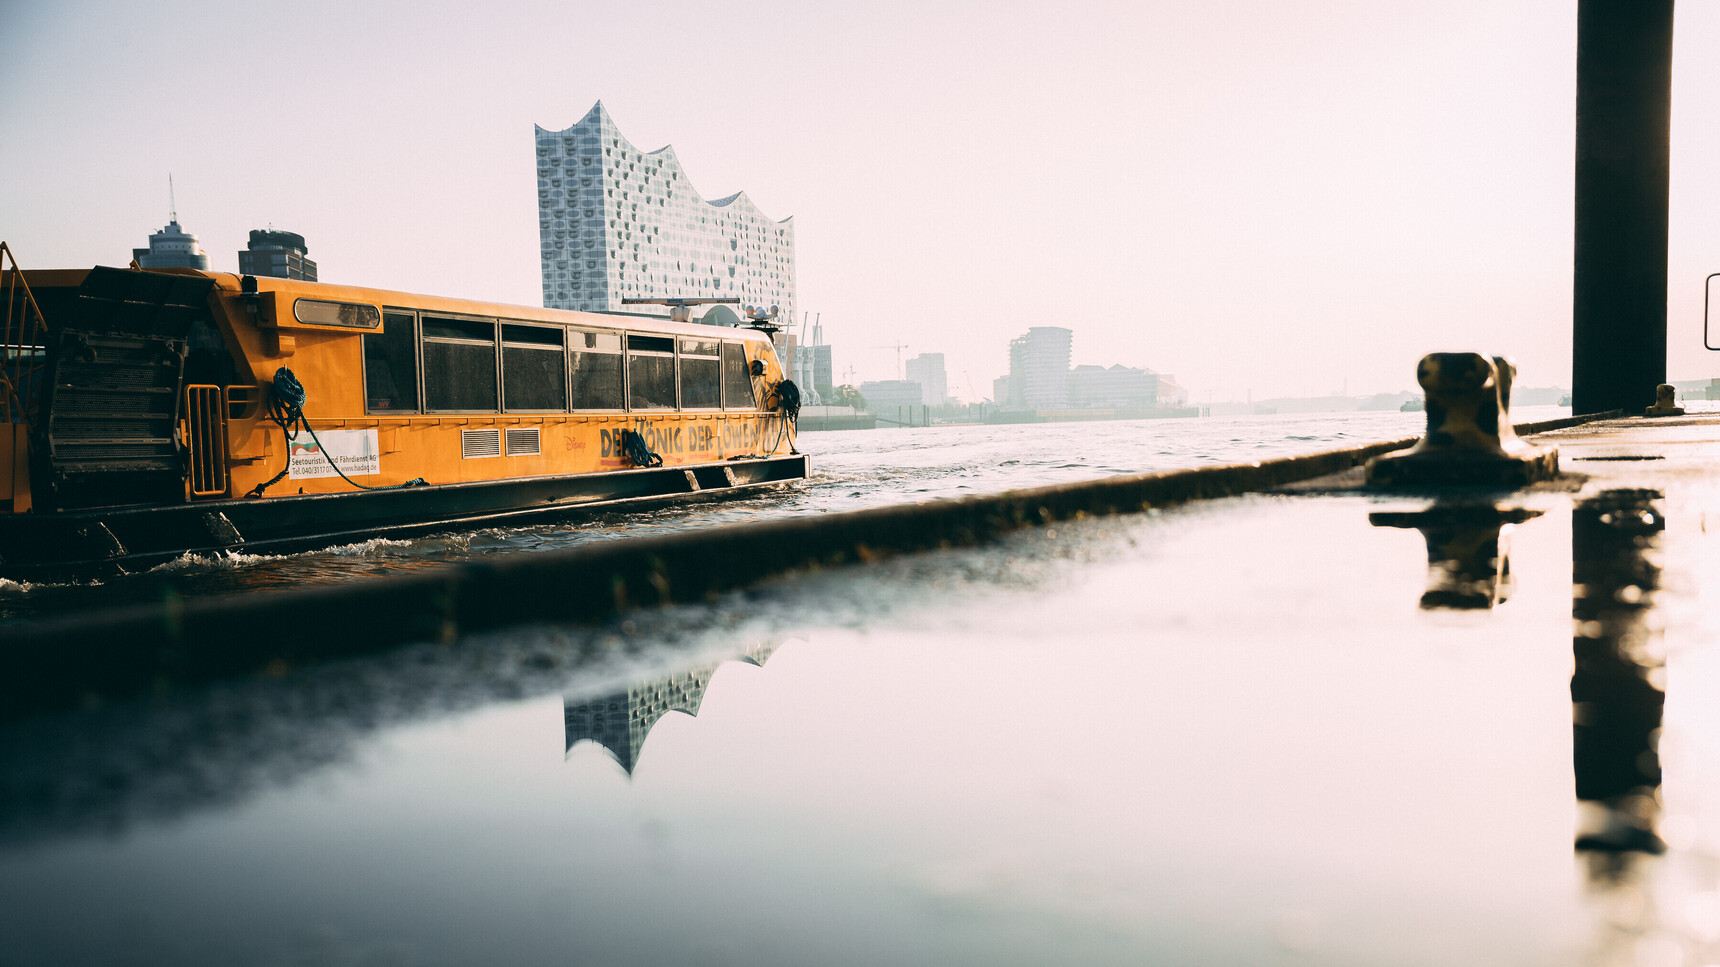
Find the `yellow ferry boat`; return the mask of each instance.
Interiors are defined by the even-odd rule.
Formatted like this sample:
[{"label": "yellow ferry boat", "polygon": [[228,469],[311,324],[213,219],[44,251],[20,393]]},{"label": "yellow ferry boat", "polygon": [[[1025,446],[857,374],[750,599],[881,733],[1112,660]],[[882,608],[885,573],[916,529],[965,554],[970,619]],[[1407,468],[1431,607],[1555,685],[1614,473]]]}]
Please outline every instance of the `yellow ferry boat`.
[{"label": "yellow ferry boat", "polygon": [[622,503],[723,495],[805,479],[810,463],[794,449],[798,391],[785,377],[768,333],[661,319],[501,305],[338,285],[190,270],[89,269],[20,273],[14,264],[0,278],[7,309],[0,372],[0,574],[105,562],[131,567],[193,551],[300,549],[457,523],[493,523]]}]

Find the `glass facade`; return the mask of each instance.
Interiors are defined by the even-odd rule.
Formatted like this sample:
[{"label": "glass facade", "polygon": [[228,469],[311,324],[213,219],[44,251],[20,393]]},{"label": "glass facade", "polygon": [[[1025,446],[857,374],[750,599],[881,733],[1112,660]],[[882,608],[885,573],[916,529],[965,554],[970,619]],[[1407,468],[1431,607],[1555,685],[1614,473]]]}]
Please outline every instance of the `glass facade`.
[{"label": "glass facade", "polygon": [[[621,305],[624,298],[739,298],[744,305],[779,305],[783,322],[795,319],[794,234],[792,220],[772,221],[743,192],[709,202],[693,189],[670,146],[644,153],[622,136],[600,101],[577,123],[561,132],[535,128],[544,306],[585,311],[627,311],[668,315],[667,307]],[[696,319],[711,309],[695,309]],[[726,322],[734,313],[719,313]]]}]

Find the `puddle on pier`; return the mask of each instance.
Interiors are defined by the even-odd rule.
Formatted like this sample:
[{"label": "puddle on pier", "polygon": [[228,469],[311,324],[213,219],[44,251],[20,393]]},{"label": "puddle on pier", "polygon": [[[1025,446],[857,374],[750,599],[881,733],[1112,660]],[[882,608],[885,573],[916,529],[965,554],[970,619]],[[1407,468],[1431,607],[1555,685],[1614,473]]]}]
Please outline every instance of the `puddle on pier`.
[{"label": "puddle on pier", "polygon": [[599,631],[544,631],[386,656],[0,726],[0,928],[13,963],[666,963],[1703,964],[1720,960],[1719,664],[1701,564],[1714,558],[1700,509],[1639,491],[1545,496],[1522,513],[1402,515],[1358,499],[1257,498],[1019,533],[1001,544],[795,577],[704,607],[645,614]]}]

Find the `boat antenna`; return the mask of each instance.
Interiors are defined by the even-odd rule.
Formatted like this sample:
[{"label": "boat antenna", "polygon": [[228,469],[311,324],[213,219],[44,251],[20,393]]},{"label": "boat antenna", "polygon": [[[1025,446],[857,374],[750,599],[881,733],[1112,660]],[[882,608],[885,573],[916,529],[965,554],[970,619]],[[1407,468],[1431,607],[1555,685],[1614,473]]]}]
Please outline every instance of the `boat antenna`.
[{"label": "boat antenna", "polygon": [[777,304],[766,307],[747,305],[743,309],[752,323],[747,327],[773,337],[783,328],[777,321],[780,314],[780,308]]},{"label": "boat antenna", "polygon": [[740,300],[736,297],[711,298],[622,298],[621,305],[657,305],[670,307],[670,321],[686,323],[691,321],[691,311],[694,306],[709,304],[738,304]]}]

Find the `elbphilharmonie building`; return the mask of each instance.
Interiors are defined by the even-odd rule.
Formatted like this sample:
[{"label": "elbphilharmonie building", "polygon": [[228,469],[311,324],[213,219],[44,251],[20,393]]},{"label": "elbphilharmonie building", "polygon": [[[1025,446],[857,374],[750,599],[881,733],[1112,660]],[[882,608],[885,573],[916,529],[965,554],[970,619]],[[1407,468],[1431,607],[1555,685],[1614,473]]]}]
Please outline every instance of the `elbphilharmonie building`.
[{"label": "elbphilharmonie building", "polygon": [[[591,311],[641,311],[667,315],[667,307],[623,306],[623,298],[738,298],[743,305],[779,305],[784,325],[794,319],[795,291],[793,219],[772,221],[743,192],[709,201],[694,190],[670,145],[646,153],[623,137],[600,101],[581,120],[563,131],[535,128],[544,306]],[[695,309],[694,319],[733,324],[741,314],[726,306]]]}]

